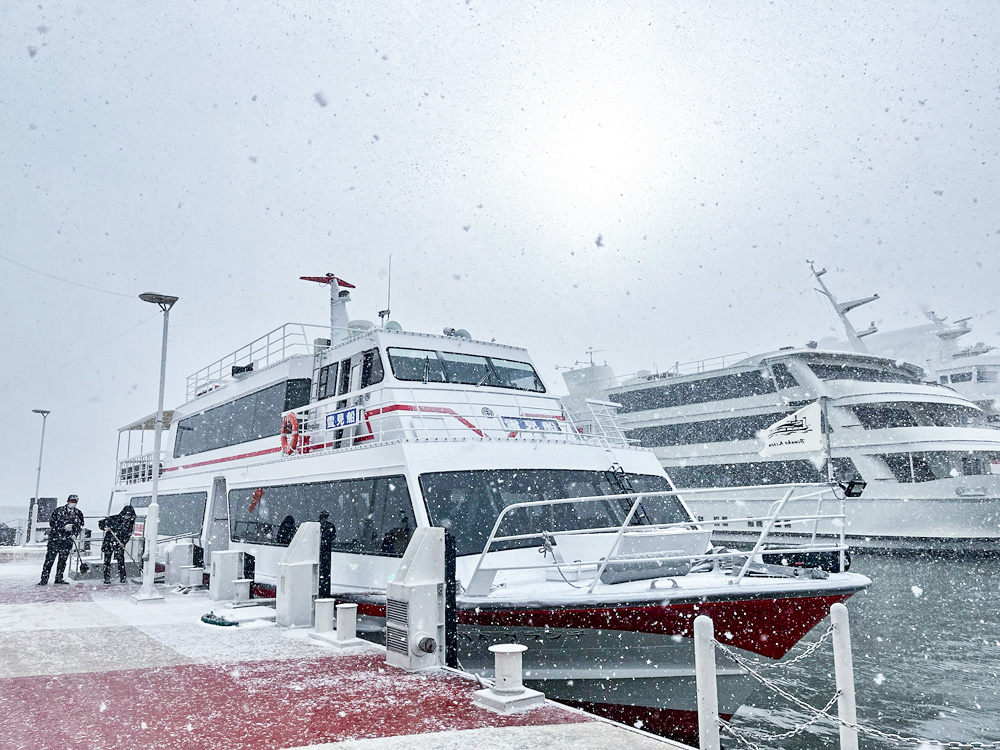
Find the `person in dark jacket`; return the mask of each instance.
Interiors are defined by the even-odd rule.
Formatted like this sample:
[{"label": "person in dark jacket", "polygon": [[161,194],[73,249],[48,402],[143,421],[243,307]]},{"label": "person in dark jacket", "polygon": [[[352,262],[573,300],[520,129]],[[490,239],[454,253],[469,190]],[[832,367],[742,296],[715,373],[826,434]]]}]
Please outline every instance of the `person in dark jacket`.
[{"label": "person in dark jacket", "polygon": [[101,548],[104,563],[103,574],[105,584],[111,584],[111,559],[113,555],[117,561],[120,582],[125,583],[127,579],[124,546],[132,535],[134,530],[136,513],[131,505],[124,507],[118,514],[99,520],[98,527],[105,532]]},{"label": "person in dark jacket", "polygon": [[46,554],[41,574],[41,579],[38,585],[47,585],[52,566],[58,556],[54,584],[67,584],[63,577],[69,555],[73,548],[74,538],[81,533],[84,523],[83,514],[77,509],[78,495],[70,494],[65,505],[57,508],[52,512],[49,523],[50,529]]}]

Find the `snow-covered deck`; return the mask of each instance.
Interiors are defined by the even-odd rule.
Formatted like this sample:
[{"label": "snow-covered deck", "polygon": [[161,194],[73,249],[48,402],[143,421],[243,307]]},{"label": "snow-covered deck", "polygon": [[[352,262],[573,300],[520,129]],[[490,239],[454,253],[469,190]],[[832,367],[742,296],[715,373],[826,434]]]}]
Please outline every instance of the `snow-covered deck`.
[{"label": "snow-covered deck", "polygon": [[391,748],[408,749],[477,747],[481,750],[521,747],[676,749],[684,747],[550,703],[527,713],[501,716],[472,705],[472,693],[481,685],[464,675],[441,669],[412,674],[387,666],[382,648],[368,645],[343,652],[307,637],[306,630],[288,630],[260,620],[234,628],[202,624],[200,616],[220,607],[203,592],[176,594],[164,588],[165,602],[136,606],[127,598],[138,586],[79,582],[64,586],[36,587],[40,562],[0,562],[0,735],[3,748],[45,750],[153,748],[235,750],[271,748]]}]

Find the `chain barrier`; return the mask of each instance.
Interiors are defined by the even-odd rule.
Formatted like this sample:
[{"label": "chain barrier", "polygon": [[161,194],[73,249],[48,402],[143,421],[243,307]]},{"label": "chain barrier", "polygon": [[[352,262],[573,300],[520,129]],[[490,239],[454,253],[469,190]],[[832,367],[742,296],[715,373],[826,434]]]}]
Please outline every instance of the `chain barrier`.
[{"label": "chain barrier", "polygon": [[[789,667],[807,658],[817,651],[825,642],[831,638],[834,631],[832,622],[820,637],[800,654],[791,659],[775,662],[750,661],[744,657],[742,657],[746,663],[757,669],[768,670],[775,670]],[[718,647],[729,655],[733,655],[729,647],[721,643],[716,640],[715,642]]]},{"label": "chain barrier", "polygon": [[[745,658],[726,645],[715,640],[714,645],[721,651],[749,673],[755,679],[767,688],[784,698],[812,717],[803,723],[786,732],[770,734],[754,730],[737,728],[719,718],[719,725],[735,739],[752,750],[761,750],[749,740],[767,741],[785,739],[805,731],[808,727],[825,718],[835,725],[846,727],[864,735],[892,742],[897,746],[906,745],[927,749],[958,750],[1000,750],[1000,741],[988,742],[971,741],[967,742],[930,740],[916,737],[910,737],[844,721],[839,716],[831,715],[829,711],[840,696],[842,691],[837,690],[823,709],[819,709],[789,693],[774,681],[757,671],[758,668],[773,666]],[[794,660],[774,666],[787,666],[812,654],[833,632],[832,624],[822,636]]]}]

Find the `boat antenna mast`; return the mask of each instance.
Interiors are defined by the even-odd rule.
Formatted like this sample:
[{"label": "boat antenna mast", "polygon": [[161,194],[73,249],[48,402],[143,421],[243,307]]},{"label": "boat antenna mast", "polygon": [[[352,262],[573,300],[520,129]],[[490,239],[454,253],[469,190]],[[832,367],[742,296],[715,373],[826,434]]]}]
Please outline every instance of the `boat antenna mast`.
[{"label": "boat antenna mast", "polygon": [[380,326],[385,329],[385,324],[390,315],[391,287],[391,253],[388,257],[387,295],[387,300],[385,309],[379,311],[378,314],[380,321]]},{"label": "boat antenna mast", "polygon": [[349,319],[347,313],[346,306],[350,299],[350,290],[357,287],[327,272],[326,276],[311,277],[301,277],[299,279],[328,285],[330,290],[330,336],[331,346],[346,341],[349,337]]},{"label": "boat antenna mast", "polygon": [[822,288],[816,290],[827,297],[833,307],[845,330],[850,345],[854,351],[861,353],[869,353],[861,338],[877,333],[877,329],[873,321],[868,329],[858,332],[845,314],[849,311],[880,298],[878,294],[842,303],[839,303],[827,287],[821,277],[828,272],[826,268],[815,270],[814,261],[807,260],[813,275]]}]

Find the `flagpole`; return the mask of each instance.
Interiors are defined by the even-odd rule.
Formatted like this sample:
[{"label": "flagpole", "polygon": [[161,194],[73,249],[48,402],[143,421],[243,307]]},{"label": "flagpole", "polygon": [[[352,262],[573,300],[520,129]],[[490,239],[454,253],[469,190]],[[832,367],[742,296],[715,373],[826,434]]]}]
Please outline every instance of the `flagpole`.
[{"label": "flagpole", "polygon": [[828,414],[828,396],[821,396],[819,399],[821,408],[822,420],[821,428],[824,438],[824,447],[826,460],[827,474],[827,480],[829,484],[833,485],[834,481],[830,435],[830,426]]}]

